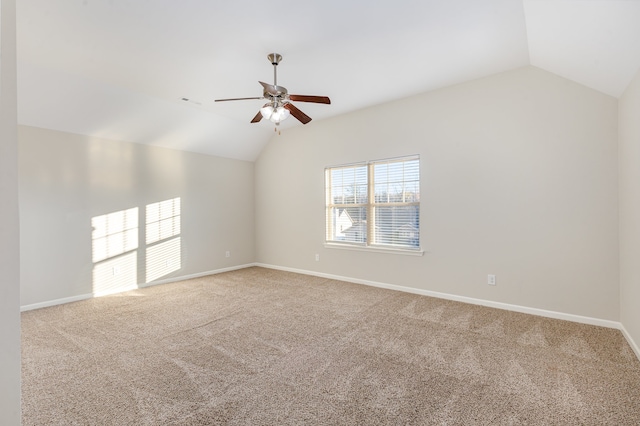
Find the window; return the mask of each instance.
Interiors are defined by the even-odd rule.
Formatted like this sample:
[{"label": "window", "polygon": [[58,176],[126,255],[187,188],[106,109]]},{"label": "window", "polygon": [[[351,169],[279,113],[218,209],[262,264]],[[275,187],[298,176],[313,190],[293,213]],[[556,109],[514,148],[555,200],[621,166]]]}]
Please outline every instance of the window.
[{"label": "window", "polygon": [[325,168],[326,192],[326,242],[348,246],[410,250],[419,250],[419,212],[420,190],[419,156],[414,156]]}]

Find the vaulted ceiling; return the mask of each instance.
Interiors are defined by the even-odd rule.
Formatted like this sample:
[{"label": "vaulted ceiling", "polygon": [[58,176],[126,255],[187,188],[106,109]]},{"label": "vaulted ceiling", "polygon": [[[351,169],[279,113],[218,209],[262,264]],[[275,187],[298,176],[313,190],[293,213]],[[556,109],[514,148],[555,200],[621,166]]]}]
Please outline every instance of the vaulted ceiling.
[{"label": "vaulted ceiling", "polygon": [[[251,125],[250,121],[265,101],[255,100],[214,103],[217,98],[262,96],[260,81],[273,82],[273,69],[265,56],[272,51],[284,55],[278,70],[278,82],[292,93],[330,96],[332,104],[295,103],[315,121],[365,107],[524,66],[533,65],[618,98],[640,67],[640,0],[403,0],[387,1],[341,0],[268,2],[253,0],[236,1],[184,0],[31,0],[18,2],[18,110],[20,124],[253,161],[274,134],[274,125],[266,120]],[[282,131],[301,124],[292,117],[281,124]]]}]

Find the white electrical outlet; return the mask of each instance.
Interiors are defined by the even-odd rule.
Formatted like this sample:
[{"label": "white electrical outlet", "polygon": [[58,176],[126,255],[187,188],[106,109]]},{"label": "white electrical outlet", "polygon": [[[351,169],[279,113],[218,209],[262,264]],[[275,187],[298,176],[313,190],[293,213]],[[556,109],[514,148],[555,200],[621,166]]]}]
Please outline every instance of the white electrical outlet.
[{"label": "white electrical outlet", "polygon": [[489,274],[488,277],[487,281],[489,285],[496,285],[496,275],[492,274]]},{"label": "white electrical outlet", "polygon": [[319,254],[315,254],[315,261],[319,261],[320,259],[320,258]]},{"label": "white electrical outlet", "polygon": [[120,267],[118,266],[114,266],[112,270],[113,272],[113,276],[120,274]]},{"label": "white electrical outlet", "polygon": [[225,255],[228,259],[230,256],[230,251],[226,251]]}]

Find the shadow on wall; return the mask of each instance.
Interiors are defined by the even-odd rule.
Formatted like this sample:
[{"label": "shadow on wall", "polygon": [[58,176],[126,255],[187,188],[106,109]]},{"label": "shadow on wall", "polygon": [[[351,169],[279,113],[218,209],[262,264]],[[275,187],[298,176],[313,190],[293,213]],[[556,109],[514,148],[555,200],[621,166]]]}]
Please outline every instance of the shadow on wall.
[{"label": "shadow on wall", "polygon": [[[143,221],[140,217],[140,209],[136,207],[93,217],[91,221],[92,229],[92,260],[93,264],[92,291],[95,296],[109,294],[138,288],[139,283],[149,283],[180,269],[182,265],[181,258],[181,222],[181,204],[180,197],[149,204],[145,208]],[[141,239],[145,244],[140,245]]]}]

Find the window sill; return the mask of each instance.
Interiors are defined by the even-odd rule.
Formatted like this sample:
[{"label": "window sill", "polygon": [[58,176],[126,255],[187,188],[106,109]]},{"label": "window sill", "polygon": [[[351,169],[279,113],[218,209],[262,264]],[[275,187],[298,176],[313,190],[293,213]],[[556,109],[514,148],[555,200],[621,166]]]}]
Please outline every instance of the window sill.
[{"label": "window sill", "polygon": [[324,244],[324,248],[335,249],[357,251],[361,251],[379,253],[402,255],[415,256],[424,256],[424,250],[420,249],[413,250],[401,249],[384,248],[367,246],[358,246],[352,245],[331,243],[325,242]]}]

